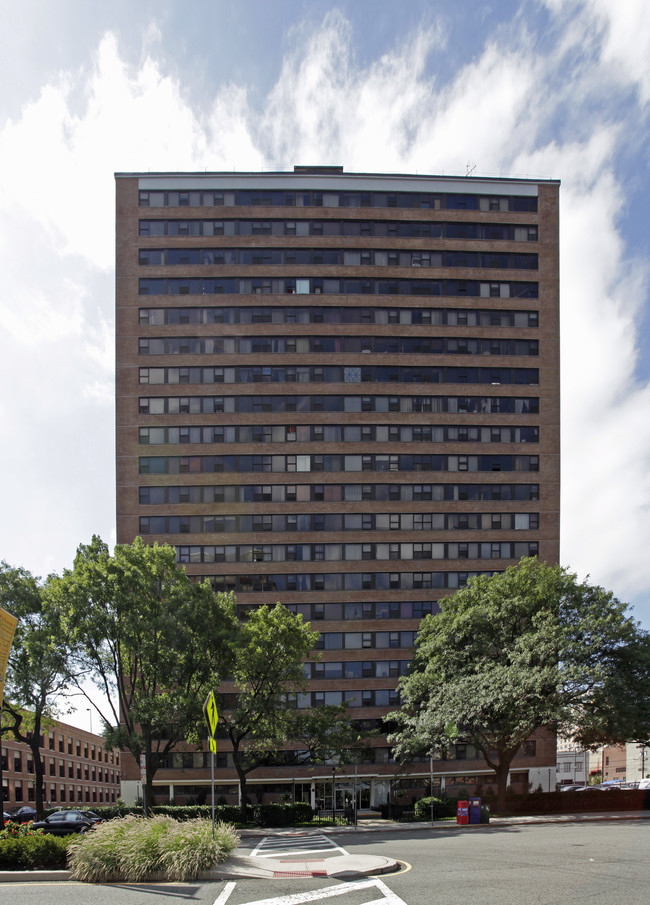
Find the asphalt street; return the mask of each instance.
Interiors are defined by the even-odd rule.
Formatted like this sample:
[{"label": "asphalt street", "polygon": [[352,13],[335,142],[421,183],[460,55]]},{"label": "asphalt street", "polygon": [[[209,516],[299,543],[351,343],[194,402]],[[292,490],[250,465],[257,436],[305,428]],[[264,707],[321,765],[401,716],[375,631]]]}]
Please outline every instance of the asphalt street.
[{"label": "asphalt street", "polygon": [[292,878],[185,883],[96,886],[73,883],[3,883],[3,899],[13,905],[145,905],[169,902],[215,905],[307,905],[321,902],[325,905],[460,905],[565,905],[569,902],[593,905],[647,905],[650,880],[650,820],[637,821],[482,827],[460,833],[456,828],[373,833],[323,834],[319,837],[289,836],[244,840],[238,853],[265,856],[300,859],[308,848],[317,848],[313,857],[335,857],[342,849],[350,854],[383,855],[398,859],[403,865],[399,873],[348,882],[316,878]]}]

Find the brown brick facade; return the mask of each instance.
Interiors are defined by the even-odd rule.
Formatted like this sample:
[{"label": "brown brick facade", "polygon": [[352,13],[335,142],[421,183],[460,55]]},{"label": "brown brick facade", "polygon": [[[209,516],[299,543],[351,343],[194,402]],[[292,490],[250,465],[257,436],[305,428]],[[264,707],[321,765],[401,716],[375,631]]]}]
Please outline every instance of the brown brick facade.
[{"label": "brown brick facade", "polygon": [[[559,556],[559,318],[558,183],[552,182],[348,174],[308,170],[291,174],[120,174],[117,178],[117,540],[130,543],[136,535],[176,545],[190,575],[209,576],[218,588],[236,590],[241,608],[279,601],[301,613],[322,633],[321,666],[311,665],[311,705],[348,699],[352,716],[367,727],[398,705],[394,693],[421,617],[472,573],[503,569],[529,552],[552,564]],[[187,756],[157,774],[160,795],[196,798],[209,776],[209,767]],[[372,742],[371,762],[357,765],[378,802],[399,778],[384,739]],[[331,781],[331,767],[256,770],[250,782],[270,785]],[[556,770],[553,742],[516,761],[512,773],[537,785],[545,769]],[[224,744],[217,775],[225,798],[231,795],[236,778]],[[471,761],[435,766],[438,777],[472,777],[480,767]],[[428,763],[412,771],[428,778]]]},{"label": "brown brick facade", "polygon": [[[60,722],[54,722],[52,726],[44,731],[40,750],[45,772],[43,782],[44,790],[43,799],[45,807],[109,804],[115,803],[120,794],[121,782],[120,753],[116,751],[105,751],[101,737]],[[31,804],[35,801],[35,780],[32,751],[26,744],[4,737],[2,741],[3,786],[5,810]]]}]

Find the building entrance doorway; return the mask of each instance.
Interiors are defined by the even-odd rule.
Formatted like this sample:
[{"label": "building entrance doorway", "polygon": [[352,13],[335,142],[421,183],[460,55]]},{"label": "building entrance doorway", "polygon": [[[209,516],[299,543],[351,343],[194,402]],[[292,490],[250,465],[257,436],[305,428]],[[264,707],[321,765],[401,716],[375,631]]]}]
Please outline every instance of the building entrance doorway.
[{"label": "building entrance doorway", "polygon": [[[369,809],[371,797],[371,780],[357,780],[355,785],[354,779],[347,777],[336,778],[334,785],[334,807],[338,810],[344,810],[347,806],[351,806],[356,798],[356,808],[360,810]],[[328,782],[317,782],[315,787],[316,799],[316,808],[332,809],[332,780]]]},{"label": "building entrance doorway", "polygon": [[369,809],[370,805],[370,781],[362,780],[357,780],[355,793],[355,782],[347,779],[336,784],[335,795],[337,810],[345,808],[352,805],[356,796],[356,806],[357,810]]}]

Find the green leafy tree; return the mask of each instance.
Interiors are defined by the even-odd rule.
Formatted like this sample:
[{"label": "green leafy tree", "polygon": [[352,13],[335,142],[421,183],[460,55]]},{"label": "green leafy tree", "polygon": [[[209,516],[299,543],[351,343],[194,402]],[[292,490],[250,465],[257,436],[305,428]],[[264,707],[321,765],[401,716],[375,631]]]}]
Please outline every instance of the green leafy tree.
[{"label": "green leafy tree", "polygon": [[362,738],[350,718],[347,704],[341,705],[328,705],[297,711],[291,726],[291,738],[300,746],[295,755],[295,762],[316,763],[333,762],[340,765],[353,763],[368,750],[367,740],[371,737],[368,733]]},{"label": "green leafy tree", "polygon": [[606,740],[612,744],[624,744],[632,741],[643,747],[650,746],[650,634],[641,631],[631,642],[614,651],[605,666],[606,670],[603,680],[584,703],[580,723],[576,728],[576,740],[588,748],[594,748]]},{"label": "green leafy tree", "polygon": [[70,685],[71,651],[69,640],[62,623],[56,601],[50,593],[52,578],[43,584],[23,568],[13,568],[2,562],[0,566],[0,605],[19,620],[9,658],[2,710],[3,718],[3,734],[8,733],[30,748],[33,766],[35,786],[35,807],[39,816],[43,815],[43,789],[44,765],[41,754],[41,737],[58,711],[65,703]]},{"label": "green leafy tree", "polygon": [[441,613],[426,617],[421,626],[409,675],[400,680],[403,708],[390,716],[396,727],[390,738],[400,759],[432,751],[442,755],[456,739],[473,745],[497,775],[498,807],[504,809],[508,771],[523,742],[536,730],[545,727],[576,730],[581,724],[587,702],[599,693],[607,679],[615,673],[622,650],[640,636],[636,623],[626,614],[626,606],[602,588],[591,586],[559,566],[550,566],[527,558],[502,573],[470,579],[466,588],[441,601]]},{"label": "green leafy tree", "polygon": [[245,813],[247,776],[250,772],[276,758],[278,745],[294,739],[296,715],[294,695],[307,686],[302,667],[303,660],[309,656],[318,638],[318,633],[311,631],[308,624],[303,623],[301,615],[292,615],[281,603],[272,608],[264,606],[255,610],[239,624],[232,648],[231,677],[234,685],[233,692],[221,700],[219,726],[231,741],[233,761],[240,783],[243,817]]},{"label": "green leafy tree", "polygon": [[208,583],[193,583],[176,560],[175,548],[165,545],[147,545],[138,537],[132,545],[117,545],[112,556],[100,538],[94,537],[91,544],[79,546],[73,568],[54,582],[54,590],[66,615],[66,627],[76,649],[79,664],[90,674],[109,702],[101,713],[107,747],[126,748],[138,762],[143,754],[146,762],[145,804],[151,804],[153,778],[160,767],[166,764],[169,753],[182,741],[198,738],[203,719],[201,707],[208,691],[216,685],[227,666],[230,639],[236,628],[235,601],[231,595],[216,595]]}]

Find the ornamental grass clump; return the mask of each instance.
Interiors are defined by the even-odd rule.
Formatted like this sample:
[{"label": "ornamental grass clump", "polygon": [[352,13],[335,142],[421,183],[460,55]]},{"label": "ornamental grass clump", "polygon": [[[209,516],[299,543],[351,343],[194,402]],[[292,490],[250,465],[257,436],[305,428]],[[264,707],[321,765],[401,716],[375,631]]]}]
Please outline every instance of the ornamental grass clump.
[{"label": "ornamental grass clump", "polygon": [[235,849],[240,839],[232,825],[219,822],[215,826],[215,834],[213,840],[211,820],[195,819],[181,823],[177,822],[166,838],[164,850],[161,855],[161,869],[167,879],[188,880],[195,879],[202,872],[210,869]]},{"label": "ornamental grass clump", "polygon": [[69,852],[69,866],[74,879],[89,882],[107,882],[121,880],[136,882],[158,876],[168,880],[193,880],[202,872],[210,869],[237,846],[239,839],[233,827],[226,824],[217,824],[213,840],[211,821],[203,819],[190,820],[180,823],[167,816],[145,817],[130,816],[101,824],[79,839]]}]

